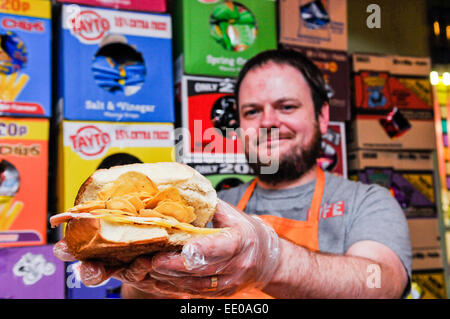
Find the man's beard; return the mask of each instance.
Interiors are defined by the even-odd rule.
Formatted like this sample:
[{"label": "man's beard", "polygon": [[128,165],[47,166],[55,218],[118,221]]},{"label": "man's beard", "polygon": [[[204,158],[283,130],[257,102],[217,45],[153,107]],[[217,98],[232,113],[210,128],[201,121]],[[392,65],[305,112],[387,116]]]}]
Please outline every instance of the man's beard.
[{"label": "man's beard", "polygon": [[[321,144],[322,136],[319,128],[316,122],[314,126],[314,134],[312,140],[304,147],[297,145],[281,158],[280,156],[278,163],[268,162],[262,164],[259,155],[256,162],[249,161],[249,152],[246,150],[246,158],[258,179],[268,184],[275,185],[284,182],[293,181],[298,179],[308,172],[317,164],[317,160],[321,154]],[[268,174],[263,172],[267,167],[276,165],[277,164],[278,168],[275,172]]]}]

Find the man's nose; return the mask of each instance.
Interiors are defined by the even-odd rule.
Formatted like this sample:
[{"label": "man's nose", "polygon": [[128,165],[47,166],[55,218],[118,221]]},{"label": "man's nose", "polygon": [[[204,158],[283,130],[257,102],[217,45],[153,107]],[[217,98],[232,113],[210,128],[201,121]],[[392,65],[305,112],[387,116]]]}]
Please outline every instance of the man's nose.
[{"label": "man's nose", "polygon": [[269,106],[264,107],[260,125],[262,127],[270,128],[273,127],[279,127],[280,125],[280,121],[276,112],[273,107]]}]

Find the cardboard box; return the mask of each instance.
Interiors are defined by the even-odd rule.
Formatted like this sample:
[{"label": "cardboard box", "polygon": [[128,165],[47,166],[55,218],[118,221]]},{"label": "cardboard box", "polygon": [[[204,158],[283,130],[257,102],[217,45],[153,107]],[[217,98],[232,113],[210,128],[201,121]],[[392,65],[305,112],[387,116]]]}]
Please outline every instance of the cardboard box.
[{"label": "cardboard box", "polygon": [[185,163],[193,168],[210,180],[214,188],[218,191],[231,188],[250,181],[254,178],[253,171],[247,163]]},{"label": "cardboard box", "polygon": [[0,243],[0,247],[16,246],[41,245],[46,243],[47,229],[47,196],[48,174],[48,153],[49,119],[41,119],[0,118]]},{"label": "cardboard box", "polygon": [[[173,92],[172,43],[171,20],[170,15],[140,13],[76,6],[62,5],[62,11],[59,50],[60,54],[59,73],[59,109],[64,119],[73,120],[119,121],[126,122],[174,122]],[[78,58],[74,64],[74,56]]]},{"label": "cardboard box", "polygon": [[77,262],[65,263],[67,292],[66,299],[121,299],[121,292],[122,282],[114,278],[110,278],[99,284],[94,286],[86,286],[82,283],[80,275],[80,268],[81,262],[79,261],[75,261]]},{"label": "cardboard box", "polygon": [[426,218],[424,219],[409,219],[408,222],[410,234],[413,258],[413,270],[443,269],[443,260],[441,250],[439,228],[437,218]]},{"label": "cardboard box", "polygon": [[436,217],[436,205],[433,174],[429,171],[400,171],[387,168],[376,168],[372,167],[359,171],[350,173],[354,179],[366,184],[377,184],[387,188],[398,202],[404,211],[407,218],[425,218]]},{"label": "cardboard box", "polygon": [[118,123],[98,122],[64,121],[60,128],[58,162],[58,211],[62,212],[73,206],[75,198],[79,188],[88,177],[96,170],[100,168],[108,168],[115,165],[127,164],[143,162],[147,163],[167,161],[166,162],[174,161],[174,138],[173,125],[168,123]]},{"label": "cardboard box", "polygon": [[334,174],[340,176],[347,178],[347,154],[346,147],[345,126],[345,122],[329,122],[328,129],[327,133],[322,136],[322,157],[318,159],[318,163],[321,168]]},{"label": "cardboard box", "polygon": [[175,5],[174,21],[177,38],[175,53],[177,74],[177,80],[184,74],[232,77],[236,77],[246,61],[261,51],[277,48],[276,19],[276,2],[271,0],[249,0],[227,1],[212,0],[204,1],[192,1],[176,0]]},{"label": "cardboard box", "polygon": [[185,129],[185,133],[183,137],[182,149],[177,150],[179,161],[186,157],[190,161],[200,163],[204,162],[215,163],[229,162],[242,163],[246,162],[241,141],[235,134],[237,127],[234,92],[235,80],[230,78],[221,78],[188,76],[183,76],[180,84],[181,88],[181,105],[179,105],[181,117],[181,127]]},{"label": "cardboard box", "polygon": [[379,54],[358,53],[354,53],[352,56],[352,69],[353,73],[357,73],[362,71],[385,72],[389,72],[392,68],[392,60],[390,56]]},{"label": "cardboard box", "polygon": [[416,271],[412,273],[411,295],[407,299],[447,299],[446,287],[445,278],[445,272],[442,268],[442,270],[430,271]]},{"label": "cardboard box", "polygon": [[349,169],[352,170],[361,170],[368,167],[386,167],[398,170],[426,170],[433,171],[433,157],[432,152],[428,151],[423,152],[409,151],[393,151],[371,150],[357,150],[349,153],[348,157]]},{"label": "cardboard box", "polygon": [[166,0],[58,0],[58,2],[67,3],[73,3],[103,7],[108,7],[116,9],[127,10],[131,10],[153,12],[166,12],[167,8]]},{"label": "cardboard box", "polygon": [[334,50],[347,51],[348,45],[347,4],[347,0],[320,0],[316,1],[308,0],[281,0],[279,9],[280,25],[280,42],[284,44],[298,45],[303,46]]},{"label": "cardboard box", "polygon": [[45,245],[45,246],[10,248],[0,249],[0,286],[0,298],[5,299],[64,299],[65,295],[64,272],[64,263],[55,257],[53,253],[53,245]]},{"label": "cardboard box", "polygon": [[431,59],[428,57],[415,57],[407,56],[389,55],[365,53],[354,53],[352,56],[352,69],[355,74],[362,71],[388,72],[392,75],[426,77],[428,78],[431,71]]},{"label": "cardboard box", "polygon": [[352,68],[355,73],[353,78],[354,83],[353,87],[354,101],[358,113],[374,113],[391,110],[394,106],[400,109],[423,110],[427,110],[432,118],[432,98],[431,85],[429,79],[430,68],[431,63],[429,58],[382,55],[361,54],[357,53],[352,58],[353,64]]},{"label": "cardboard box", "polygon": [[379,115],[357,115],[355,120],[351,124],[351,131],[349,145],[349,150],[362,149],[391,150],[435,150],[435,139],[434,122],[431,120],[408,119],[411,128],[405,131],[401,136],[392,138],[388,134],[379,121],[387,116]]},{"label": "cardboard box", "polygon": [[333,121],[347,121],[351,119],[350,94],[350,68],[348,56],[346,52],[326,50],[302,47],[297,47],[286,45],[284,47],[300,51],[313,61],[323,73],[328,92],[330,108],[330,119]]},{"label": "cardboard box", "polygon": [[51,26],[51,1],[39,1],[4,1],[0,7],[0,34],[1,38],[0,59],[0,114],[5,115],[43,117],[51,117],[51,39],[52,35]]}]

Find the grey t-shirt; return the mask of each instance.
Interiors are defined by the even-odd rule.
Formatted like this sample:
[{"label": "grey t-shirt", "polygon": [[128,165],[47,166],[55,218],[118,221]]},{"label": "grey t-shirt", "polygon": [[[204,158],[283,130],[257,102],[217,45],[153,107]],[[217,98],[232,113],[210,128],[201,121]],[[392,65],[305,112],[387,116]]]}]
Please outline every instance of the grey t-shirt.
[{"label": "grey t-shirt", "polygon": [[[325,172],[326,179],[324,193],[322,199],[319,226],[319,250],[323,252],[343,255],[351,245],[359,241],[370,240],[378,242],[392,249],[401,260],[410,279],[411,278],[412,256],[408,224],[402,209],[387,189],[378,185],[368,185],[348,180]],[[315,181],[293,188],[278,190],[268,190],[256,186],[254,191],[245,209],[245,213],[260,215],[272,215],[295,220],[305,221],[313,196],[315,185]],[[218,196],[223,200],[236,206],[249,184],[247,183],[230,189],[219,192]]]}]

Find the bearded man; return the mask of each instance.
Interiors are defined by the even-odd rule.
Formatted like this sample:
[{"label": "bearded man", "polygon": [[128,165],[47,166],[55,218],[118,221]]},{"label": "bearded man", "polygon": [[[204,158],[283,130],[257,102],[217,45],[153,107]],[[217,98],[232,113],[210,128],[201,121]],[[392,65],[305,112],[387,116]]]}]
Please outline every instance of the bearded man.
[{"label": "bearded man", "polygon": [[329,120],[329,105],[323,77],[319,69],[301,53],[291,50],[272,50],[263,52],[248,61],[241,72],[236,85],[236,94],[239,123],[247,157],[257,176],[253,181],[218,193],[221,199],[213,221],[215,227],[230,227],[228,232],[190,241],[181,252],[159,253],[151,259],[139,258],[127,269],[115,276],[124,281],[123,294],[124,298],[151,297],[187,297],[276,298],[403,298],[409,291],[411,272],[411,248],[407,222],[402,209],[386,188],[376,185],[366,185],[344,179],[322,171],[316,163],[320,153],[321,136],[326,133]]}]

